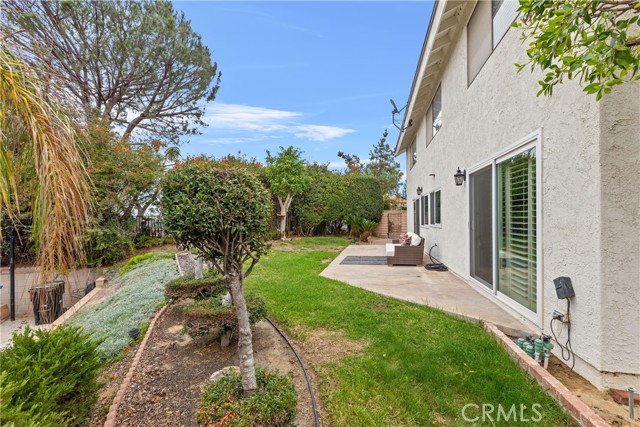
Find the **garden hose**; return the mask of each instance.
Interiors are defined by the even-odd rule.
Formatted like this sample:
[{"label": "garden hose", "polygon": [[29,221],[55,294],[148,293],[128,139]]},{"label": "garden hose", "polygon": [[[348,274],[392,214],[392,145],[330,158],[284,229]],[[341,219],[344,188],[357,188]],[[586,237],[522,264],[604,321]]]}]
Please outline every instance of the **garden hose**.
[{"label": "garden hose", "polygon": [[434,247],[439,246],[435,243],[430,249],[428,254],[431,261],[432,262],[426,265],[425,264],[425,269],[432,271],[448,271],[448,269],[445,265],[441,263],[437,263],[432,256],[431,253]]},{"label": "garden hose", "polygon": [[315,422],[315,427],[320,427],[320,422],[315,396],[310,378],[303,362],[300,356],[288,338],[284,334],[269,318],[265,318],[274,328],[286,342],[289,346],[295,355],[299,362],[302,369],[307,382],[314,414]]}]

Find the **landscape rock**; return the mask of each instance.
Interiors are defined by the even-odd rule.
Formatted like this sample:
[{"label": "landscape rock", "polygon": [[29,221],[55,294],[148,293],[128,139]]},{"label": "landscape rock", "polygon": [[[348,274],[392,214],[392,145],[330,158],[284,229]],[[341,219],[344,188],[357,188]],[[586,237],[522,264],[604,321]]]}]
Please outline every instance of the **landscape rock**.
[{"label": "landscape rock", "polygon": [[231,296],[229,292],[227,292],[221,299],[221,305],[224,306],[231,306],[232,304],[232,300]]},{"label": "landscape rock", "polygon": [[215,372],[210,376],[210,380],[215,382],[216,381],[220,380],[223,376],[230,372],[235,372],[236,374],[240,374],[240,368],[237,366],[227,366]]}]

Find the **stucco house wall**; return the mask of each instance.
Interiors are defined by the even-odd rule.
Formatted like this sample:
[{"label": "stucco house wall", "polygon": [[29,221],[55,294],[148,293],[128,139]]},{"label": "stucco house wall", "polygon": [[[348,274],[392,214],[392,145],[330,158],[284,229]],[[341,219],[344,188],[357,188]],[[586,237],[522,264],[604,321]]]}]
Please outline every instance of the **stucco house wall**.
[{"label": "stucco house wall", "polygon": [[[568,81],[555,89],[552,97],[537,96],[539,75],[530,73],[528,69],[518,74],[513,63],[527,61],[518,29],[509,29],[471,84],[467,83],[467,35],[465,26],[448,54],[448,61],[441,75],[442,127],[431,141],[427,141],[431,124],[427,117],[413,118],[413,126],[417,126],[417,163],[413,166],[407,149],[408,229],[414,230],[412,204],[419,186],[426,193],[440,189],[442,193],[442,226],[420,226],[420,234],[426,239],[425,250],[437,244],[433,254],[456,274],[468,280],[470,275],[469,206],[468,181],[460,188],[455,185],[453,176],[457,168],[464,169],[490,158],[529,135],[537,135],[540,168],[541,239],[537,244],[541,247],[542,307],[536,319],[519,317],[545,334],[550,334],[549,324],[554,309],[566,309],[566,302],[557,300],[553,279],[559,276],[571,276],[576,294],[571,303],[572,346],[577,356],[576,370],[598,387],[623,387],[633,381],[637,386],[640,372],[640,291],[639,226],[640,196],[637,174],[640,169],[640,83],[629,83],[599,104],[593,96],[585,94],[575,82]],[[566,327],[560,327],[559,341],[566,339]]]}]

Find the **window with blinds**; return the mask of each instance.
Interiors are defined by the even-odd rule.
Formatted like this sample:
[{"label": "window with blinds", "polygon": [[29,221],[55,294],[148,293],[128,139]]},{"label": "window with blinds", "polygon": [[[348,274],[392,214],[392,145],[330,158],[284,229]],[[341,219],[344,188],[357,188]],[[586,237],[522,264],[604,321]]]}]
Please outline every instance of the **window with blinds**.
[{"label": "window with blinds", "polygon": [[536,227],[537,222],[536,213],[536,149],[532,148],[498,164],[496,169],[497,189],[499,251],[498,268],[498,290],[510,298],[532,311],[536,313],[537,301],[537,256]]}]

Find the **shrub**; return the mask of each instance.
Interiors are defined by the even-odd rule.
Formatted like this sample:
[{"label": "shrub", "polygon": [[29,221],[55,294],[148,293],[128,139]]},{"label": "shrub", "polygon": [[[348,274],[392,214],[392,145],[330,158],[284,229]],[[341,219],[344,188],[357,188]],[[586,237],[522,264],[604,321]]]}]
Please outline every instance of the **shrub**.
[{"label": "shrub", "polygon": [[0,377],[2,385],[0,392],[0,411],[2,415],[2,425],[39,427],[78,426],[83,425],[91,407],[97,400],[99,360],[96,351],[97,343],[78,328],[64,326],[49,332],[40,330],[34,331],[27,327],[23,333],[17,333],[13,335],[12,345],[0,352]]},{"label": "shrub", "polygon": [[112,223],[102,227],[97,227],[89,230],[88,237],[87,264],[91,267],[98,267],[115,264],[126,257],[134,248],[133,235],[132,231],[115,223]]},{"label": "shrub", "polygon": [[120,276],[121,275],[126,273],[138,265],[145,261],[153,260],[166,259],[173,259],[174,255],[169,253],[163,252],[150,252],[145,254],[137,255],[129,259],[125,264],[119,271]]},{"label": "shrub", "polygon": [[[234,306],[223,306],[221,302],[221,298],[224,293],[199,300],[184,307],[185,321],[185,327],[188,333],[192,335],[200,335],[208,333],[215,330],[237,330],[238,325],[236,311]],[[249,322],[252,325],[266,318],[267,312],[266,306],[263,299],[259,296],[254,294],[246,294],[246,303],[249,314]]]},{"label": "shrub", "polygon": [[134,244],[136,249],[149,248],[153,247],[162,246],[175,243],[175,239],[168,237],[153,237],[146,235],[139,235],[134,239]]},{"label": "shrub", "polygon": [[200,298],[218,294],[226,289],[223,279],[215,270],[208,270],[203,273],[203,279],[196,280],[194,274],[189,274],[173,280],[166,284],[165,289],[165,295],[169,298]]},{"label": "shrub", "polygon": [[197,413],[198,425],[209,427],[257,427],[262,426],[276,427],[293,426],[295,417],[297,402],[297,395],[291,373],[285,376],[275,372],[267,372],[261,369],[256,369],[257,388],[252,395],[244,396],[240,375],[233,372],[228,373],[221,379],[206,386],[200,401],[200,406]]},{"label": "shrub", "polygon": [[343,218],[354,217],[365,219],[378,222],[382,216],[384,204],[379,182],[374,177],[370,176],[354,174],[345,175],[346,182],[345,189],[342,194],[342,203],[346,211]]},{"label": "shrub", "polygon": [[304,192],[293,199],[291,210],[292,216],[291,223],[296,225],[294,232],[304,235],[311,235],[319,232],[323,232],[327,224],[335,221],[341,218],[341,208],[339,205],[341,198],[340,181],[344,181],[344,176],[332,171],[328,169],[327,165],[316,164],[308,165],[308,173],[311,178],[313,185],[308,186]]},{"label": "shrub", "polygon": [[66,324],[78,326],[101,342],[97,350],[101,360],[107,360],[114,357],[132,341],[128,335],[129,330],[146,326],[150,319],[164,302],[164,287],[166,283],[178,276],[175,261],[167,259],[160,259],[153,261],[147,261],[123,275],[116,277],[114,285],[120,285],[117,291],[97,304],[82,310],[70,317]]}]

